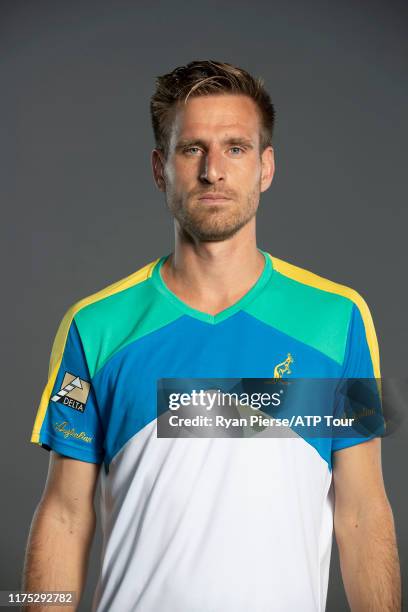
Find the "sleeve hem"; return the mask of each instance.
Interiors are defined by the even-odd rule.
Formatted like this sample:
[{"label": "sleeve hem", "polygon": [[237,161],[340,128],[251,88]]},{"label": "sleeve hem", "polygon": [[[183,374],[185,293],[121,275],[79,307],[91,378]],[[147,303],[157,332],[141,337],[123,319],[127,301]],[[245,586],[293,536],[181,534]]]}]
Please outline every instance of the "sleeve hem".
[{"label": "sleeve hem", "polygon": [[[32,443],[44,448],[47,450],[51,449],[63,455],[93,463],[102,463],[103,459],[103,453],[97,453],[93,452],[89,449],[79,448],[68,443],[57,439],[49,433],[40,435],[38,441],[34,442],[31,438]],[[48,449],[44,446],[45,445],[50,448]]]},{"label": "sleeve hem", "polygon": [[354,438],[347,438],[339,441],[339,443],[335,445],[332,444],[332,452],[334,452],[360,444],[381,436],[377,434],[373,434],[369,436],[365,436]]}]

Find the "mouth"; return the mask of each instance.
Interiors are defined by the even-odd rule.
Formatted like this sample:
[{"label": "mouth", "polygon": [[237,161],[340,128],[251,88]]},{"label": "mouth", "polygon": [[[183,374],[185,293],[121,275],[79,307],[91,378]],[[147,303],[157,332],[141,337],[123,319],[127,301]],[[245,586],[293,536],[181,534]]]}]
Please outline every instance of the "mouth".
[{"label": "mouth", "polygon": [[197,199],[201,202],[207,204],[221,204],[231,200],[230,199],[224,196],[212,195],[206,194],[208,195],[201,196]]}]

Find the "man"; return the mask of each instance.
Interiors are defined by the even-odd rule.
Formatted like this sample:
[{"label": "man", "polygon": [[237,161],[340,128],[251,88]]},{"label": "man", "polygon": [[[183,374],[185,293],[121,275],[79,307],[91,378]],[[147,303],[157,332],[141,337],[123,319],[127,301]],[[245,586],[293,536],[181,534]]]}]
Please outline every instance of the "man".
[{"label": "man", "polygon": [[103,540],[103,557],[93,607],[98,612],[285,612],[317,612],[325,609],[331,547],[333,516],[347,598],[353,612],[400,610],[400,576],[393,518],[381,475],[379,437],[334,439],[322,447],[299,436],[275,438],[161,438],[157,436],[156,391],[160,378],[255,378],[283,376],[327,378],[380,377],[377,337],[367,305],[357,292],[276,258],[256,246],[255,221],[260,194],[270,187],[274,172],[274,153],[271,143],[275,109],[261,82],[237,67],[213,61],[192,62],[160,78],[150,106],[156,146],[152,154],[153,175],[175,220],[175,251],[146,265],[132,275],[73,305],[62,320],[52,350],[48,380],[35,421],[31,441],[52,451],[46,487],[33,521],[26,557],[24,590],[29,591],[60,590],[82,592],[95,522],[93,499],[100,466]]}]

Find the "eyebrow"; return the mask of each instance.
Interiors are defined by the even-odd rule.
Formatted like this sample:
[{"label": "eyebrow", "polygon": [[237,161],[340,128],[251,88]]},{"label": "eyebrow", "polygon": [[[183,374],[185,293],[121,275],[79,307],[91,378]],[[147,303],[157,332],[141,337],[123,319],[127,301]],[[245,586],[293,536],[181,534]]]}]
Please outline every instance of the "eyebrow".
[{"label": "eyebrow", "polygon": [[[247,138],[243,137],[229,137],[223,140],[222,139],[222,144],[236,145],[240,145],[248,147],[253,149],[254,145],[253,141]],[[204,140],[200,139],[195,139],[182,139],[178,141],[176,145],[176,149],[179,149],[190,146],[195,146],[197,145],[206,148],[207,144]]]}]

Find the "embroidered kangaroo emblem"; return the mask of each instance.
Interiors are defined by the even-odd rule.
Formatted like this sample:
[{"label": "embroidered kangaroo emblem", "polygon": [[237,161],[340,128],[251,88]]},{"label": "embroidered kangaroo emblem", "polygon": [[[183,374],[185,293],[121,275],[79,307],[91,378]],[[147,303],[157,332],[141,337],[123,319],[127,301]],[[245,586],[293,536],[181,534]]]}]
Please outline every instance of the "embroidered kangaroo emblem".
[{"label": "embroidered kangaroo emblem", "polygon": [[287,358],[282,362],[276,365],[274,369],[274,378],[280,378],[286,373],[291,375],[290,364],[294,362],[293,356],[289,353],[288,352]]}]

